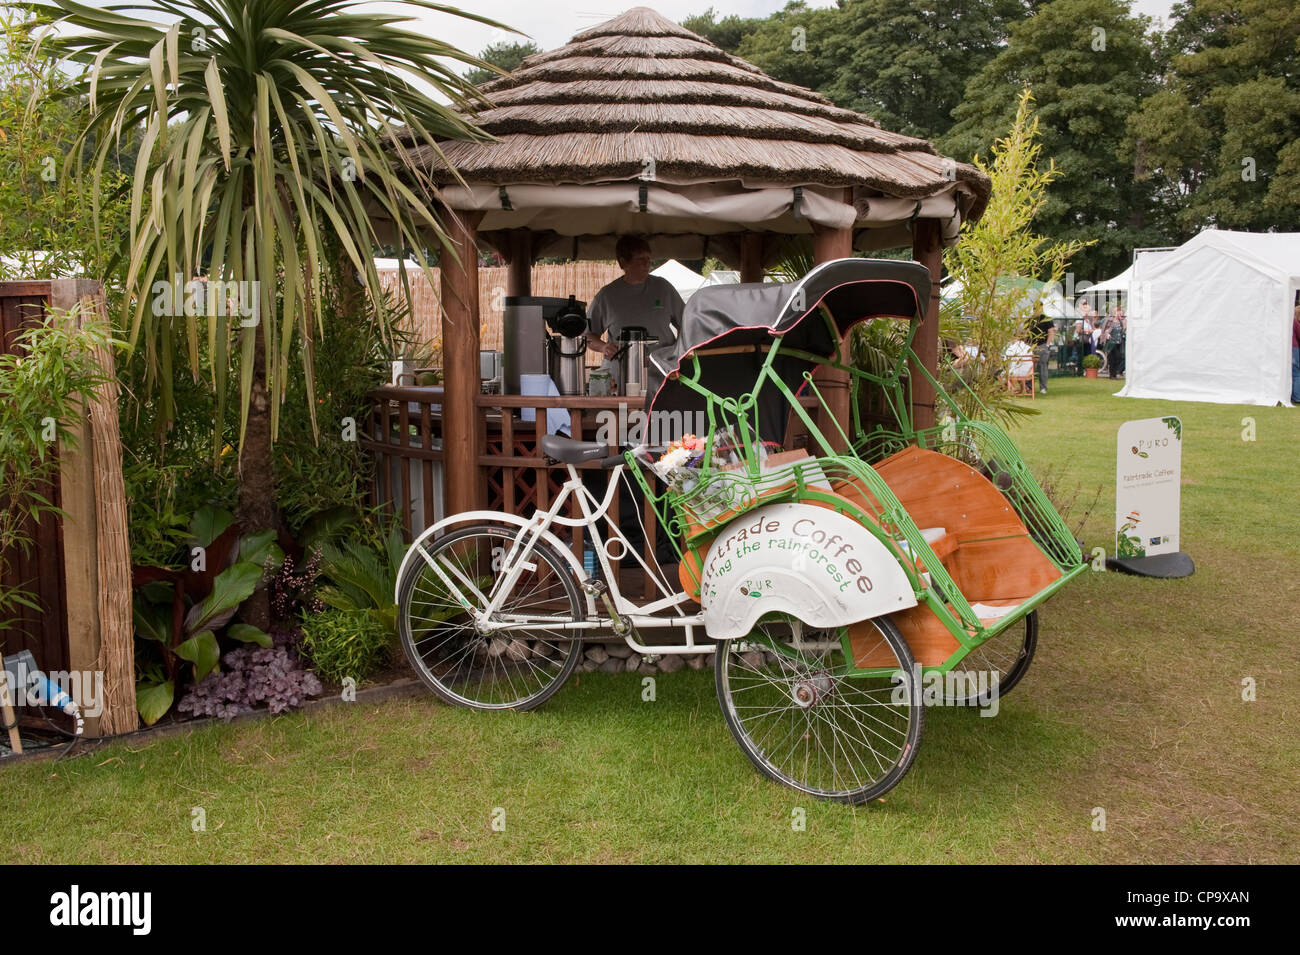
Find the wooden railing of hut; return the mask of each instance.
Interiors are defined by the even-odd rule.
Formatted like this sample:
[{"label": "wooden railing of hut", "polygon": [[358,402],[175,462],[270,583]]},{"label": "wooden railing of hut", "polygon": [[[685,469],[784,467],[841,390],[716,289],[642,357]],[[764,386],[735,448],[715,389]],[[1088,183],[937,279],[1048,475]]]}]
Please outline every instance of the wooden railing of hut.
[{"label": "wooden railing of hut", "polygon": [[[566,465],[548,461],[539,449],[548,427],[548,411],[559,408],[567,414],[570,435],[593,440],[601,428],[600,412],[618,413],[627,398],[557,397],[483,394],[476,397],[475,457],[479,476],[477,508],[526,516],[538,508],[549,509],[568,477]],[[361,446],[374,456],[375,470],[372,503],[400,522],[410,541],[444,514],[442,470],[445,463],[441,408],[445,396],[442,386],[385,385],[372,392],[373,407]],[[619,584],[630,596],[654,597],[653,584],[636,568],[621,567],[614,561]],[[641,522],[646,530],[642,558],[652,566],[659,531],[651,505],[644,501]],[[586,535],[582,529],[555,528],[561,537],[569,542],[575,556],[582,561]],[[611,506],[609,518],[618,526],[624,503],[617,494]],[[575,465],[580,472],[603,472],[598,461]],[[580,517],[577,499],[572,497],[566,517]],[[590,485],[599,498],[605,486],[603,479]],[[620,453],[620,447],[610,443],[610,454]]]}]

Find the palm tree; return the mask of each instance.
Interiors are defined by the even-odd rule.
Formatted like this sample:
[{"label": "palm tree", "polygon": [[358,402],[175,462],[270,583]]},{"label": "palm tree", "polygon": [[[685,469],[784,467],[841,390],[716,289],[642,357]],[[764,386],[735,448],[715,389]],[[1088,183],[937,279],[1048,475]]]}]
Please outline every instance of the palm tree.
[{"label": "palm tree", "polygon": [[[239,367],[240,518],[249,530],[275,526],[273,446],[289,375],[305,375],[309,405],[315,406],[311,343],[321,330],[322,272],[336,264],[322,260],[327,238],[337,243],[373,293],[380,289],[371,249],[384,242],[412,249],[422,268],[428,268],[421,249],[446,245],[446,236],[428,197],[437,195],[411,154],[444,138],[488,138],[461,116],[475,107],[476,90],[450,68],[458,62],[483,68],[485,62],[405,25],[421,10],[498,23],[436,3],[410,0],[401,14],[361,12],[349,0],[142,0],[129,6],[145,20],[67,0],[32,4],[37,15],[57,22],[50,36],[66,59],[85,66],[79,81],[92,106],[84,137],[98,144],[89,174],[97,181],[117,139],[134,130],[142,133],[131,198],[127,290],[130,347],[144,349],[151,388],[155,389],[166,422],[173,418],[172,365],[180,352],[196,380],[203,372],[203,354],[222,418],[227,378]],[[218,294],[208,294],[198,315],[183,283],[202,273]],[[288,367],[297,336],[302,368]],[[253,618],[265,617],[265,604],[251,608]]]}]

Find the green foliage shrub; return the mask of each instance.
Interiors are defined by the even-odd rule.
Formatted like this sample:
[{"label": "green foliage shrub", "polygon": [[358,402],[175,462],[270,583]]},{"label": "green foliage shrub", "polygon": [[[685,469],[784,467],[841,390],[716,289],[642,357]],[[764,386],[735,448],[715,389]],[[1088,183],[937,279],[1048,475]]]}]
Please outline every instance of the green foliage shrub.
[{"label": "green foliage shrub", "polygon": [[365,610],[348,610],[330,609],[321,613],[304,617],[302,648],[310,659],[312,667],[321,678],[339,684],[348,676],[359,682],[373,673],[388,660],[393,644],[392,631],[373,614]]}]

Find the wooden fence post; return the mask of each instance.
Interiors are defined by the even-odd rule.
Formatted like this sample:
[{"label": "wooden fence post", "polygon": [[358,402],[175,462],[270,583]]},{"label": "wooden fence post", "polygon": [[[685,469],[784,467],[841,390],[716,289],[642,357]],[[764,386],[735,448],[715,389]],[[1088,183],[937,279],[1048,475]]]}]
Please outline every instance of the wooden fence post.
[{"label": "wooden fence post", "polygon": [[[96,716],[86,716],[86,736],[129,732],[138,726],[136,710],[130,554],[117,405],[118,391],[112,350],[99,349],[97,357],[106,378],[78,420],[68,423],[78,439],[76,451],[61,450],[60,503],[67,516],[62,521],[69,670],[103,674],[103,711]],[[108,322],[101,283],[87,280],[55,280],[51,282],[50,306],[63,310],[82,305],[80,321],[97,319]]]}]

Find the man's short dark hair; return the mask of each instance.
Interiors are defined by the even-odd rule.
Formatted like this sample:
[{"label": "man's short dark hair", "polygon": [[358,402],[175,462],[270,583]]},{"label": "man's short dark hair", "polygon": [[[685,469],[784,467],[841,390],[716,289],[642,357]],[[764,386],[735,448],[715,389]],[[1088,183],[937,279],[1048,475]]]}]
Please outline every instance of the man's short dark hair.
[{"label": "man's short dark hair", "polygon": [[625,262],[631,260],[636,254],[641,252],[650,253],[650,247],[647,239],[641,235],[623,235],[618,240],[616,246],[616,256],[619,262]]}]

